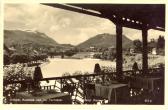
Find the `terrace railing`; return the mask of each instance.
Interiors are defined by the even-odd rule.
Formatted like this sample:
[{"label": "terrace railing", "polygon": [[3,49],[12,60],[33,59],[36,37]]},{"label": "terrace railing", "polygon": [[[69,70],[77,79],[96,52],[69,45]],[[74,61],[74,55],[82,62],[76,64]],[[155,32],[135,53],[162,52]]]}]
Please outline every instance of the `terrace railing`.
[{"label": "terrace railing", "polygon": [[[51,90],[52,89],[56,89],[58,91],[63,92],[67,92],[72,96],[73,102],[74,103],[78,104],[85,103],[84,100],[86,97],[86,87],[85,85],[89,83],[95,82],[99,82],[101,81],[103,83],[107,81],[117,81],[117,73],[115,72],[110,72],[112,73],[108,73],[92,74],[79,75],[71,76],[53,77],[48,78],[44,78],[40,80],[41,82],[44,81],[50,82],[51,81],[55,81],[55,84],[51,85],[43,86],[41,86],[41,89]],[[157,76],[162,75],[164,74],[160,72],[164,72],[164,68],[153,68],[148,70],[149,74],[147,75],[152,75]],[[122,83],[126,83],[128,84],[130,76],[132,76],[134,72],[135,71],[130,70],[128,71],[123,71]],[[33,82],[33,80],[28,80],[24,79],[26,80],[16,81],[4,81],[4,86],[6,86],[10,84],[12,84],[14,85],[18,83],[23,84],[24,82],[24,84],[29,82]],[[141,75],[142,74],[142,70],[138,70],[140,71],[137,71],[137,75]],[[103,80],[94,80],[97,78],[101,78]]]}]

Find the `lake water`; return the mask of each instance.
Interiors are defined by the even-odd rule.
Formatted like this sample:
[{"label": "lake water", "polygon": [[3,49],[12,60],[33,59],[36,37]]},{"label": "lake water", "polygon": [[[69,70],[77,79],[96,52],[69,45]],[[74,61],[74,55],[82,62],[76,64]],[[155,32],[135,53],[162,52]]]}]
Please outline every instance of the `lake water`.
[{"label": "lake water", "polygon": [[44,79],[45,78],[50,77],[54,77],[63,76],[61,75],[67,72],[71,74],[72,74],[77,71],[81,71],[82,73],[86,72],[93,73],[95,64],[98,63],[101,65],[99,66],[110,66],[115,67],[116,63],[114,62],[109,61],[105,61],[98,59],[67,59],[53,58],[55,59],[50,59],[49,58],[50,62],[51,63],[45,64],[41,67]]}]

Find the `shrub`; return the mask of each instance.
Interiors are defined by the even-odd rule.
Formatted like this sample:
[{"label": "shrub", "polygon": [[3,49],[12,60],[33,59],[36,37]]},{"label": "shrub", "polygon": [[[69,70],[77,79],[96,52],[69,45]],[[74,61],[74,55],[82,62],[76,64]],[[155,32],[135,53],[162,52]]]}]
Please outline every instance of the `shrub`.
[{"label": "shrub", "polygon": [[24,54],[19,54],[21,55],[17,54],[13,54],[11,57],[11,63],[15,63],[13,64],[20,63],[27,63],[29,60],[28,56]]},{"label": "shrub", "polygon": [[4,61],[4,65],[6,65],[10,64],[10,59],[9,55],[4,54],[4,58],[3,56]]}]

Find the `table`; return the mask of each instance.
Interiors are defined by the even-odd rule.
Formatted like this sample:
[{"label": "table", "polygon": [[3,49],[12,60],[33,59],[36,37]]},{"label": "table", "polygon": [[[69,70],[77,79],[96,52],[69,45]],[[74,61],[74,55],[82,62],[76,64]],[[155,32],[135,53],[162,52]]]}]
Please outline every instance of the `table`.
[{"label": "table", "polygon": [[95,84],[95,95],[109,100],[110,103],[115,103],[115,104],[117,103],[124,102],[125,98],[129,96],[129,94],[128,85],[126,84],[111,84],[107,86],[100,84]]},{"label": "table", "polygon": [[130,81],[130,87],[135,88],[142,88],[147,90],[152,91],[155,89],[155,85],[156,85],[160,84],[158,83],[161,82],[162,78],[160,77],[146,77],[138,76],[140,77],[136,76],[138,77],[132,77]]},{"label": "table", "polygon": [[71,104],[72,102],[70,95],[65,93],[46,93],[45,91],[41,94],[43,95],[34,96],[31,94],[24,92],[20,92],[16,93],[16,96],[12,99],[10,100],[15,104]]}]

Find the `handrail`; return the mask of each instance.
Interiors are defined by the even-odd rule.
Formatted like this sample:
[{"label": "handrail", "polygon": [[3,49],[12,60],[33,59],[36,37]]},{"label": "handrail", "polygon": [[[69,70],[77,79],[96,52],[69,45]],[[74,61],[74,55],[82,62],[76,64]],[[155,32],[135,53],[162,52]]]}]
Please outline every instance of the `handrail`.
[{"label": "handrail", "polygon": [[[95,77],[95,76],[99,76],[103,75],[101,76],[106,75],[112,75],[118,73],[116,72],[112,72],[110,73],[106,73],[92,74],[79,75],[67,76],[56,77],[44,78],[39,81],[41,81],[56,80],[68,79],[73,78],[79,78],[83,77],[84,78],[92,76]],[[28,80],[21,80],[19,81],[6,81],[5,84],[11,84],[18,83],[22,83]],[[157,70],[162,68],[151,68],[153,69],[148,69],[148,71],[153,70]],[[133,72],[133,70],[126,70],[128,71],[123,71],[123,73]],[[142,70],[139,70],[139,72],[142,72]]]}]

